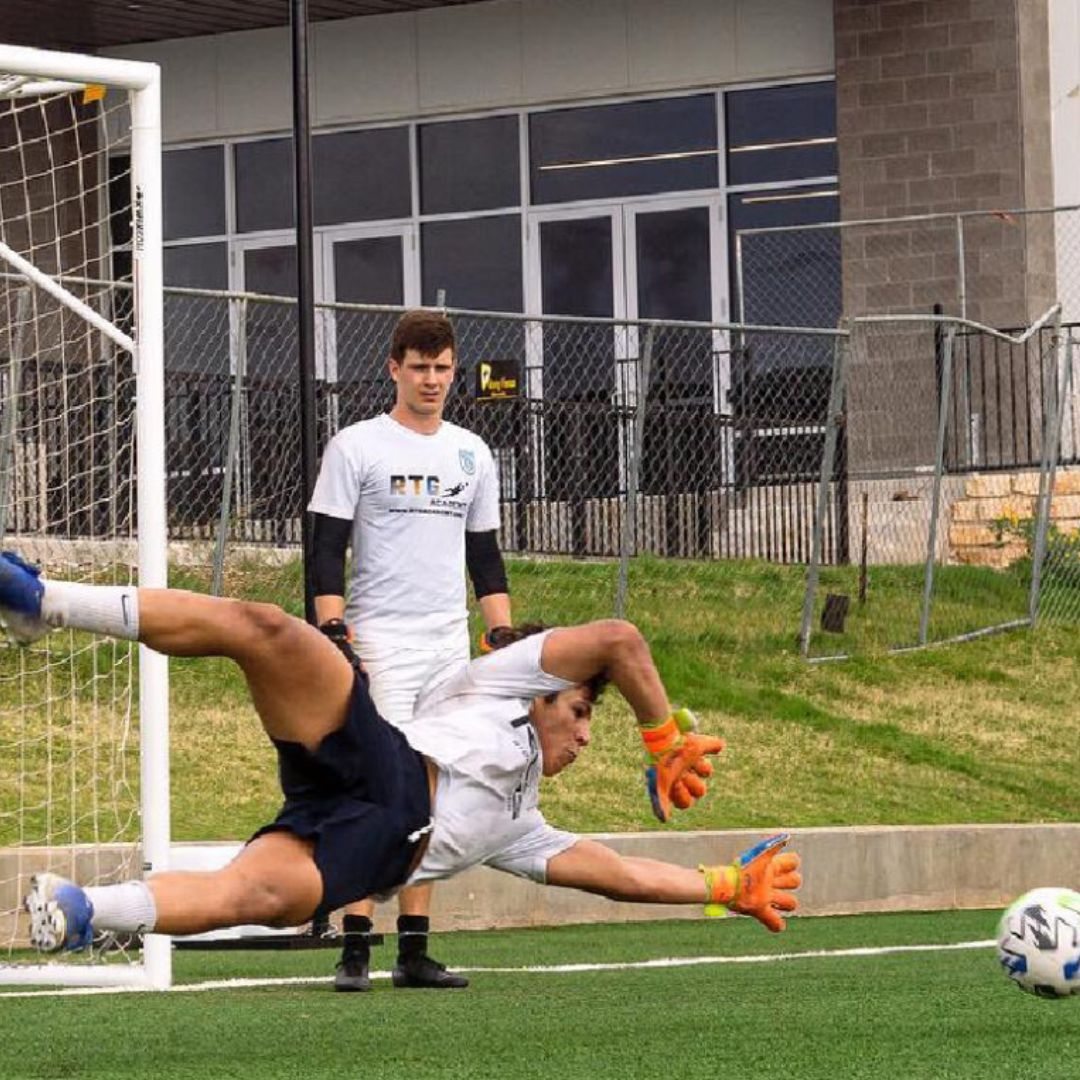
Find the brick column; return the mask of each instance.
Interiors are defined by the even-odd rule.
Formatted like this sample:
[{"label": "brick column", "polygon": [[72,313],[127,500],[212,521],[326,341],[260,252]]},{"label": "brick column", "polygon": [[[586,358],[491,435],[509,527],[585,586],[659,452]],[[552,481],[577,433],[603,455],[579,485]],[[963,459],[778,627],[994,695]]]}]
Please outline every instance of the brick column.
[{"label": "brick column", "polygon": [[[844,219],[1049,205],[1052,201],[1047,0],[834,0],[837,68],[838,129],[841,214]],[[874,230],[844,244],[844,299],[846,312],[926,310],[936,301],[955,312],[958,304],[955,228],[945,225]],[[1053,235],[1050,223],[991,221],[967,230],[968,315],[996,326],[1021,325],[1042,311],[1053,297]]]},{"label": "brick column", "polygon": [[[1051,205],[1052,197],[1047,0],[834,0],[837,71],[838,137],[841,216],[847,220]],[[849,401],[849,461],[854,472],[895,473],[931,466],[936,435],[938,393],[933,332],[903,328],[876,332],[853,355]],[[844,314],[928,311],[938,302],[950,314],[961,311],[956,222],[947,219],[939,224],[913,223],[846,230],[842,240]],[[965,224],[966,311],[969,317],[1000,328],[1022,326],[1044,311],[1055,296],[1053,222],[1049,219],[994,217]],[[1018,368],[1009,396],[1038,415],[1039,373]],[[988,432],[1005,425],[1006,417],[979,415]],[[959,425],[971,422],[963,402],[955,409]]]}]

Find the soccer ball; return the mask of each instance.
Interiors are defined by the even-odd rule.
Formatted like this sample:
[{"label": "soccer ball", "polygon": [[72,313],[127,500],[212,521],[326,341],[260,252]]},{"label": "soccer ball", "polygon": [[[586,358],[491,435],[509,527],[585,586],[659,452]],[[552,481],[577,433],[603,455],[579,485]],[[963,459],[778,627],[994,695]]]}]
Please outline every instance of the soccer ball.
[{"label": "soccer ball", "polygon": [[1023,894],[1003,913],[999,925],[997,939],[998,958],[1007,975],[1024,991],[1043,997],[1055,998],[1080,993],[1080,893],[1062,888],[1039,888]]}]

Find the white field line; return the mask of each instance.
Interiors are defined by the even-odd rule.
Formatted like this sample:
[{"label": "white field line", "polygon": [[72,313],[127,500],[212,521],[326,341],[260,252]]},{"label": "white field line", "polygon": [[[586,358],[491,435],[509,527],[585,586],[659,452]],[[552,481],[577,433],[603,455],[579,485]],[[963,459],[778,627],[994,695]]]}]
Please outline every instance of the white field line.
[{"label": "white field line", "polygon": [[[520,967],[455,967],[455,971],[465,974],[572,974],[594,972],[657,969],[711,965],[758,964],[825,958],[861,957],[913,953],[939,952],[990,948],[997,943],[993,939],[941,944],[906,945],[734,956],[673,957],[639,961],[526,966]],[[177,993],[330,983],[331,975],[255,979],[226,979],[173,985],[167,992]],[[150,992],[147,987],[84,987],[43,990],[0,992],[0,1002],[13,998],[84,996]],[[389,979],[390,971],[371,972],[371,979]]]}]

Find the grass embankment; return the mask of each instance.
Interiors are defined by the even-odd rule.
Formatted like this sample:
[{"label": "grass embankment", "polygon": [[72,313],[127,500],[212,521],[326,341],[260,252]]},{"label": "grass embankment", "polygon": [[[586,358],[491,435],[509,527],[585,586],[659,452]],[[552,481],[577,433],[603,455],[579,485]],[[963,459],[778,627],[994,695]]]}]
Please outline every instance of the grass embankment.
[{"label": "grass embankment", "polygon": [[[864,653],[846,662],[809,666],[798,654],[796,639],[804,585],[803,568],[753,563],[693,564],[644,559],[631,573],[627,614],[643,627],[673,697],[695,708],[703,727],[728,739],[719,777],[705,803],[679,818],[681,828],[1077,820],[1080,816],[1080,790],[1076,785],[1080,723],[1074,701],[1080,688],[1080,632],[1053,626],[897,656],[886,655],[881,644],[913,641],[918,618],[919,572],[910,568],[876,568],[866,608],[854,607],[840,651],[858,645]],[[276,811],[275,757],[264,738],[237,670],[222,660],[174,660],[171,665],[173,837],[180,840],[244,837]],[[626,709],[613,691],[596,714],[593,745],[573,769],[546,784],[544,810],[555,824],[582,832],[656,828],[644,796],[638,741]],[[517,563],[510,565],[516,617],[561,623],[610,614],[616,588],[616,569],[612,564]],[[989,571],[942,568],[931,636],[1001,622],[1023,612],[1023,583]],[[235,566],[225,591],[299,607],[299,573],[295,564],[274,572]],[[1,716],[0,831],[4,831],[4,811],[40,797],[41,784],[14,791],[13,757],[16,726],[33,730],[32,711],[15,709]],[[60,700],[65,676],[91,684],[96,649],[90,648],[67,664],[51,668],[49,694]],[[829,570],[821,590],[856,592],[850,570]],[[204,589],[207,579],[178,573],[173,584]],[[59,792],[52,790],[53,833],[64,813]]]}]

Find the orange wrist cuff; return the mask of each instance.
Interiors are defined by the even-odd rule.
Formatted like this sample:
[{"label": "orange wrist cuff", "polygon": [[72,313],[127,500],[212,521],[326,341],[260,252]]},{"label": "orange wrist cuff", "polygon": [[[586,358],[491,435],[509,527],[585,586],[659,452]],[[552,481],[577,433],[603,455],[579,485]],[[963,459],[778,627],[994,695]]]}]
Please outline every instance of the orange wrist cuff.
[{"label": "orange wrist cuff", "polygon": [[738,870],[732,865],[708,867],[701,865],[697,869],[704,875],[705,885],[705,898],[706,914],[721,914],[724,912],[709,909],[725,907],[735,898],[738,886]]},{"label": "orange wrist cuff", "polygon": [[648,753],[655,755],[663,754],[673,747],[677,741],[681,733],[674,716],[670,716],[655,726],[640,726],[640,732]]}]

